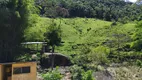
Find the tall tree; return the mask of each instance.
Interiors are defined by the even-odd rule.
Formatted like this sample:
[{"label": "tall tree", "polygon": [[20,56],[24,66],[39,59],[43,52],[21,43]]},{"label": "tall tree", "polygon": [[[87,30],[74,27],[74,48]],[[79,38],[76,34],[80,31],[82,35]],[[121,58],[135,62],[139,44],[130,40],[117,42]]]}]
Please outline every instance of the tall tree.
[{"label": "tall tree", "polygon": [[54,21],[52,21],[53,23],[47,28],[47,32],[44,34],[45,38],[45,39],[47,42],[52,48],[52,56],[51,67],[53,70],[54,64],[54,55],[53,55],[55,51],[55,46],[59,46],[61,42],[61,33],[62,33],[61,29],[60,25],[61,27],[61,21],[59,25],[58,26],[55,22],[54,24]]},{"label": "tall tree", "polygon": [[23,38],[23,33],[25,29],[26,28],[27,28],[29,21],[29,16],[33,13],[32,9],[34,8],[34,0],[5,0],[1,1],[0,2],[0,62],[10,62],[14,60],[16,55],[21,53],[20,50],[20,43],[22,42]]}]

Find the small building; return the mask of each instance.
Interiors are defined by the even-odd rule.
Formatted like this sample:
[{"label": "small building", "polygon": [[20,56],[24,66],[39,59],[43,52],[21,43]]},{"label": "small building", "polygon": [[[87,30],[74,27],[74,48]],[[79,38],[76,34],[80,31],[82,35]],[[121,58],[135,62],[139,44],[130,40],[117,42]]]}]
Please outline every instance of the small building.
[{"label": "small building", "polygon": [[21,62],[17,63],[15,62],[13,63],[0,63],[0,80],[36,80],[36,73],[37,75],[36,66],[37,66],[36,62],[23,62],[19,63]]}]

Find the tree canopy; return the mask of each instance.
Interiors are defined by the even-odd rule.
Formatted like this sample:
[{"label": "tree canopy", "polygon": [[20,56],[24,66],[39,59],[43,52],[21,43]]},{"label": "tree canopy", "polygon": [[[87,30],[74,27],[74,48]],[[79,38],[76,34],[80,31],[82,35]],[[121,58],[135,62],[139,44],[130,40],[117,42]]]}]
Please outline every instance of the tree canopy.
[{"label": "tree canopy", "polygon": [[[126,2],[123,0],[49,0],[51,1],[45,0],[36,0],[37,5],[40,6],[40,13],[42,16],[51,17],[85,17],[103,19],[109,21],[115,20],[118,21],[123,22],[138,20],[142,20],[142,5],[135,4],[130,2]],[[63,16],[63,14],[67,14],[67,16]],[[62,12],[62,16],[61,14]]]},{"label": "tree canopy", "polygon": [[34,13],[35,13],[33,8],[34,8],[34,0],[3,0],[1,1],[0,2],[0,62],[4,62],[13,61],[15,56],[16,55],[21,53],[20,50],[20,44],[23,40],[23,34],[24,30],[28,27],[29,21],[29,16]]}]

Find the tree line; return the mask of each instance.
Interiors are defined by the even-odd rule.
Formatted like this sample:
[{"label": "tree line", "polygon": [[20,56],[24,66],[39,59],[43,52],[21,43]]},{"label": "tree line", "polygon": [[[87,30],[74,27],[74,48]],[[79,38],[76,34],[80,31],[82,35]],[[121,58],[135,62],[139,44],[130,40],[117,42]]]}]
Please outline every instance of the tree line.
[{"label": "tree line", "polygon": [[136,3],[134,4],[130,2],[126,2],[123,0],[48,0],[35,0],[36,4],[40,10],[40,14],[41,16],[52,17],[81,17],[96,18],[105,20],[110,21],[114,20],[117,21],[124,22],[137,20],[141,20],[142,18],[142,6]]}]

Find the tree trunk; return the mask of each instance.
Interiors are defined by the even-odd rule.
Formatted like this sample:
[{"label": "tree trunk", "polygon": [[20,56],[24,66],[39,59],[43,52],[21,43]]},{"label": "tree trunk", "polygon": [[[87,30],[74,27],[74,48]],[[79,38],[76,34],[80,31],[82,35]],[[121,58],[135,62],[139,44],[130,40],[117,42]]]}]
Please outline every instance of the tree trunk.
[{"label": "tree trunk", "polygon": [[53,55],[54,53],[55,46],[52,46],[52,50],[51,63],[51,67],[52,71],[54,67],[54,60],[55,56]]}]

